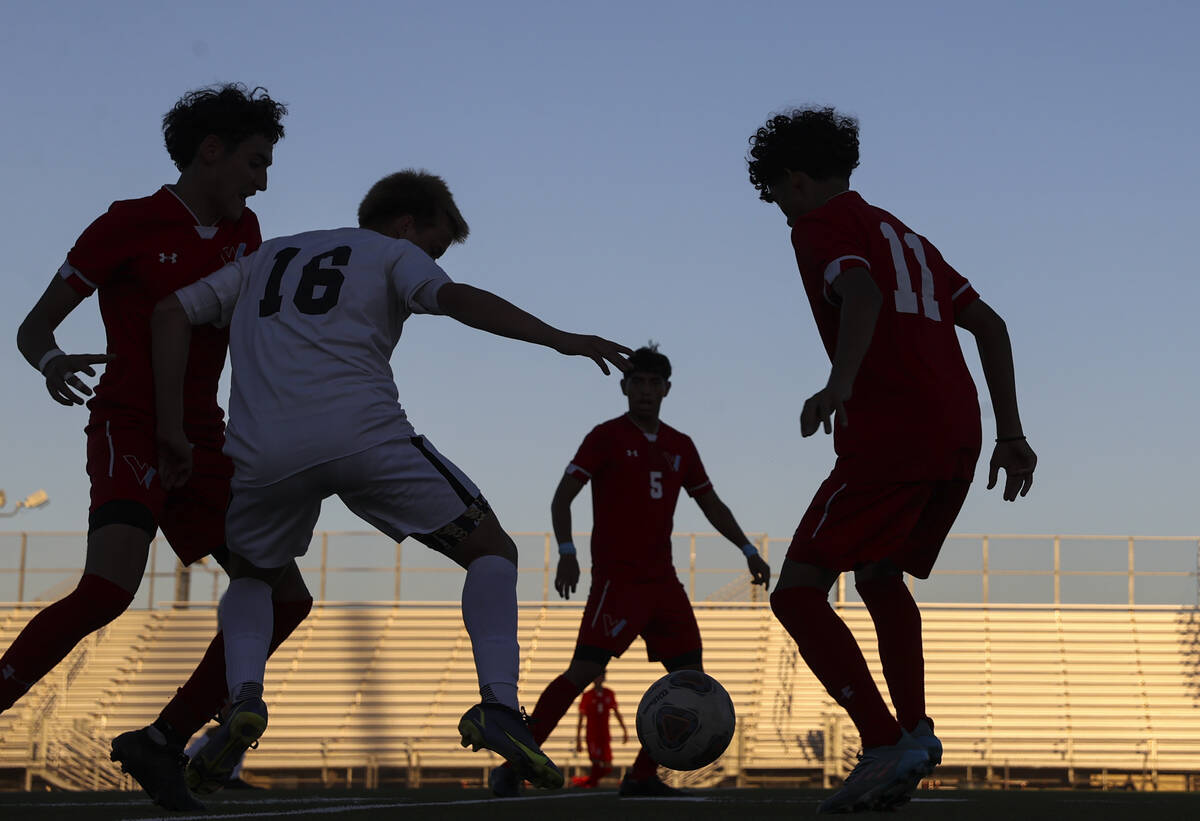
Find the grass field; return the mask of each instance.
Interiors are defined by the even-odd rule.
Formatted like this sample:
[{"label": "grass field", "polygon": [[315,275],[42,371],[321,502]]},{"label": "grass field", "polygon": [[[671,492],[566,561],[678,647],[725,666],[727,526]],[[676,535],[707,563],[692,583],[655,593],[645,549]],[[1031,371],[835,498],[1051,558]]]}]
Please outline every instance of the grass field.
[{"label": "grass field", "polygon": [[[261,819],[288,818],[355,819],[427,819],[501,821],[548,819],[578,821],[638,821],[642,819],[685,819],[691,821],[792,818],[812,815],[825,792],[806,790],[710,790],[685,799],[619,799],[614,792],[560,791],[498,801],[482,790],[428,789],[402,790],[294,792],[278,791],[225,793],[209,799],[206,813],[170,813],[151,805],[143,796],[127,793],[0,793],[0,817],[6,821],[68,819],[83,821],[118,819]],[[967,821],[1033,821],[1037,819],[1108,821],[1149,818],[1159,821],[1200,818],[1200,794],[1027,791],[922,791],[914,801],[894,814],[863,813],[863,818],[963,819]]]}]

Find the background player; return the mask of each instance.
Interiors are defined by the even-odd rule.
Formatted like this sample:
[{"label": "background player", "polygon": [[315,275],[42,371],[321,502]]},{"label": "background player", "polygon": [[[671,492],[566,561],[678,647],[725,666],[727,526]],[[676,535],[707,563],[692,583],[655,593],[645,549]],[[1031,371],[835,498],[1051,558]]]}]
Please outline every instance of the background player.
[{"label": "background player", "polygon": [[316,231],[268,241],[257,254],[235,262],[160,303],[154,318],[154,367],[164,482],[174,488],[190,477],[192,448],[182,422],[182,369],[192,325],[231,324],[232,395],[227,451],[235,463],[234,490],[227,518],[232,580],[220,606],[232,710],[221,729],[189,763],[188,783],[201,790],[219,787],[246,748],[260,737],[268,722],[262,688],[272,623],[271,586],[287,566],[307,551],[323,499],[336,493],[351,510],[398,542],[411,535],[468,569],[463,590],[463,616],[473,647],[482,700],[459,721],[464,744],[496,750],[539,786],[561,787],[562,775],[531,738],[517,704],[518,662],[515,546],[473,482],[414,430],[400,404],[389,360],[408,316],[414,313],[445,314],[473,327],[593,359],[608,374],[607,361],[623,368],[629,349],[598,337],[563,333],[487,291],[451,281],[434,261],[469,231],[443,180],[424,172],[404,171],[385,178],[372,187],[359,207],[359,228]]},{"label": "background player", "polygon": [[[259,223],[245,201],[266,186],[275,143],[282,138],[285,108],[260,90],[232,84],[187,93],[164,117],[162,125],[167,152],[180,170],[178,181],[145,198],[116,202],[85,230],[18,331],[18,347],[28,362],[43,373],[50,396],[65,406],[79,404],[92,392],[76,373],[95,375],[92,364],[109,363],[88,405],[87,470],[92,484],[85,571],[74,592],[36,614],[0,660],[0,712],[7,709],[85,636],[113,620],[128,607],[142,580],[151,540],[159,527],[184,565],[212,552],[222,562],[224,517],[232,466],[221,450],[224,439],[223,413],[215,395],[227,348],[228,332],[210,327],[198,332],[186,363],[184,426],[195,447],[196,472],[186,490],[169,492],[158,473],[150,360],[150,315],[156,301],[260,245]],[[179,761],[185,741],[219,709],[224,698],[223,658],[218,637],[199,668],[151,728],[125,734],[114,741],[113,755],[161,805],[177,809],[200,807],[185,788]],[[107,337],[107,355],[67,355],[57,348],[53,330],[88,296],[96,291]],[[312,600],[296,570],[278,590],[276,644],[306,615]]]},{"label": "background player", "polygon": [[587,749],[592,768],[588,776],[573,778],[573,785],[588,788],[595,788],[601,779],[613,771],[609,715],[615,716],[623,732],[623,745],[629,741],[628,731],[618,708],[615,692],[603,685],[605,675],[603,671],[593,682],[593,688],[584,692],[580,699],[576,741],[576,752],[583,752],[583,732],[586,721]]},{"label": "background player", "polygon": [[[962,356],[955,328],[963,328],[975,337],[995,413],[996,444],[991,457],[988,488],[995,486],[1000,468],[1007,472],[1003,497],[1010,502],[1030,489],[1037,457],[1026,442],[1018,412],[1011,347],[1005,324],[929,241],[849,189],[849,177],[859,160],[858,122],[829,108],[810,108],[772,117],[750,140],[749,176],[764,201],[776,203],[787,218],[803,283],[832,368],[826,385],[804,403],[801,419],[802,436],[834,428],[837,461],[800,522],[771,601],[774,612],[797,643],[801,655],[831,696],[848,711],[860,733],[864,754],[842,788],[820,806],[824,813],[891,807],[906,800],[920,778],[941,760],[941,745],[926,714],[920,615],[901,573],[926,579],[966,496],[980,448],[980,417],[975,388]],[[872,679],[855,639],[827,602],[828,589],[841,572],[855,569],[856,587],[875,624],[883,671],[897,716],[891,714]]]},{"label": "background player", "polygon": [[[671,540],[674,512],[681,487],[691,495],[714,528],[743,551],[754,584],[769,584],[770,570],[713,489],[692,439],[660,420],[661,403],[670,390],[671,364],[653,345],[635,350],[620,386],[628,401],[628,413],[596,426],[585,438],[557,488],[551,504],[552,524],[560,549],[554,587],[565,600],[577,587],[580,571],[572,538],[570,504],[588,481],[592,482],[593,517],[591,585],[573,658],[566,672],[551,682],[541,694],[532,717],[535,739],[542,743],[585,687],[604,671],[611,657],[621,655],[639,634],[646,640],[648,659],[662,661],[667,670],[701,669],[701,638],[691,605],[672,563]],[[621,781],[620,795],[667,795],[680,793],[658,779],[656,762],[641,748],[630,773]],[[490,777],[493,795],[514,796],[521,785],[511,767],[494,768]]]}]

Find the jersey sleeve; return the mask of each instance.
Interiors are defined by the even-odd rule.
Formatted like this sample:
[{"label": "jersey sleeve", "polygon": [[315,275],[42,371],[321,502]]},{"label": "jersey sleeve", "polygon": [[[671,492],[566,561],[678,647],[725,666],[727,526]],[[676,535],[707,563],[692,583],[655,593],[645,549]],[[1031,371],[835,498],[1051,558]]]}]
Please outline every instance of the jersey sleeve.
[{"label": "jersey sleeve", "polygon": [[830,303],[836,304],[836,296],[832,289],[832,284],[842,273],[853,268],[862,267],[871,270],[865,239],[841,220],[827,218],[809,217],[798,220],[792,232],[793,246],[800,264],[801,276],[807,280],[820,278],[820,291]]},{"label": "jersey sleeve", "polygon": [[686,438],[686,460],[685,473],[683,479],[683,486],[689,496],[694,498],[712,489],[712,484],[706,472],[694,443],[691,439]]},{"label": "jersey sleeve", "polygon": [[81,296],[89,296],[121,270],[134,255],[135,249],[131,243],[131,237],[135,235],[131,223],[131,217],[121,203],[113,203],[108,210],[84,230],[68,253],[65,261],[58,271],[58,275]]},{"label": "jersey sleeve", "polygon": [[389,271],[389,278],[395,297],[405,311],[416,314],[442,314],[437,297],[441,286],[452,281],[430,256],[412,243],[402,241],[397,244],[398,253]]},{"label": "jersey sleeve", "polygon": [[566,475],[586,483],[595,476],[602,472],[608,460],[611,448],[607,447],[601,427],[595,427],[585,438],[571,462],[566,468]]},{"label": "jersey sleeve", "polygon": [[241,291],[246,269],[254,258],[244,257],[219,269],[215,272],[175,292],[192,325],[211,324],[220,328],[229,325]]},{"label": "jersey sleeve", "polygon": [[940,270],[947,283],[947,289],[954,313],[958,314],[974,301],[978,300],[980,296],[975,290],[969,281],[964,277],[944,259],[938,249],[926,240],[925,244],[928,254],[933,258],[929,262]]}]

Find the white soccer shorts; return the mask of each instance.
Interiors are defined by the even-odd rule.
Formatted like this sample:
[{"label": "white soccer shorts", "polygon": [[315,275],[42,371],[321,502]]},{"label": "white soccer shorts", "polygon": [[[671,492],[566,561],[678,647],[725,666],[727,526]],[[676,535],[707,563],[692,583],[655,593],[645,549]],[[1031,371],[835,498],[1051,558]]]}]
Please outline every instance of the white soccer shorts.
[{"label": "white soccer shorts", "polygon": [[234,476],[232,495],[226,518],[226,538],[229,549],[262,568],[280,567],[307,553],[324,498],[337,494],[351,511],[397,542],[410,536],[444,553],[466,538],[491,511],[476,485],[422,436],[393,440],[358,453],[315,466],[273,484],[259,487],[240,486]]}]

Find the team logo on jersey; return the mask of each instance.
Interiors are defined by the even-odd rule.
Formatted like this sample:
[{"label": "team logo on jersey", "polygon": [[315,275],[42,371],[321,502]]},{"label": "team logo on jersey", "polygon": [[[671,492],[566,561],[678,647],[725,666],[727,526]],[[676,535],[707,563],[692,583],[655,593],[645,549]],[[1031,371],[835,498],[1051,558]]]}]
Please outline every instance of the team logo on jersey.
[{"label": "team logo on jersey", "polygon": [[157,472],[155,468],[142,462],[135,456],[127,454],[123,457],[133,472],[138,483],[148,489],[149,489],[151,482]]},{"label": "team logo on jersey", "polygon": [[174,252],[168,254],[164,252],[159,252],[159,259],[160,263],[165,263],[169,262],[173,264],[177,262],[178,253]]},{"label": "team logo on jersey", "polygon": [[674,472],[679,472],[681,461],[681,455],[677,454],[673,455],[665,452],[663,454],[665,460]]},{"label": "team logo on jersey", "polygon": [[227,246],[222,249],[222,258],[224,262],[229,263],[235,261],[245,255],[246,243],[238,243],[237,247],[231,246]]},{"label": "team logo on jersey", "polygon": [[605,634],[611,637],[617,636],[627,623],[626,619],[615,620],[612,616],[605,614],[603,618]]},{"label": "team logo on jersey", "polygon": [[635,449],[627,449],[627,456],[632,457],[637,457],[639,452]]}]

